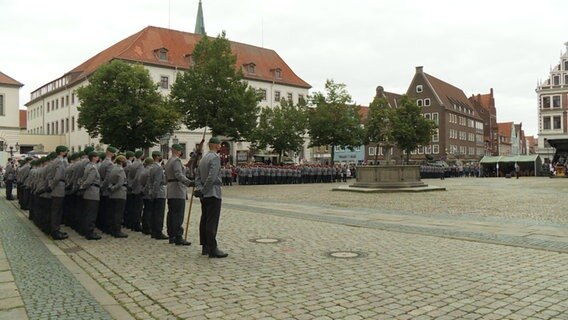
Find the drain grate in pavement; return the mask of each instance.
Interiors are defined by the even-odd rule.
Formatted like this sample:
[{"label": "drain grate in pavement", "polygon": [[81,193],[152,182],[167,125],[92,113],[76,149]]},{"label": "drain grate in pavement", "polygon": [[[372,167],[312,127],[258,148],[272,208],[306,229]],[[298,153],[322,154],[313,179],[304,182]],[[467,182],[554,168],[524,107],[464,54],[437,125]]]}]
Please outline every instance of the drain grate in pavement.
[{"label": "drain grate in pavement", "polygon": [[274,238],[259,238],[255,239],[251,239],[250,241],[255,243],[266,244],[271,244],[278,243],[283,241],[282,239]]},{"label": "drain grate in pavement", "polygon": [[72,246],[74,247],[65,248],[61,250],[65,253],[76,253],[83,250],[81,247],[77,246]]},{"label": "drain grate in pavement", "polygon": [[354,251],[330,251],[332,252],[327,252],[325,255],[328,257],[340,259],[348,259],[361,258],[366,256],[366,254],[362,252]]}]

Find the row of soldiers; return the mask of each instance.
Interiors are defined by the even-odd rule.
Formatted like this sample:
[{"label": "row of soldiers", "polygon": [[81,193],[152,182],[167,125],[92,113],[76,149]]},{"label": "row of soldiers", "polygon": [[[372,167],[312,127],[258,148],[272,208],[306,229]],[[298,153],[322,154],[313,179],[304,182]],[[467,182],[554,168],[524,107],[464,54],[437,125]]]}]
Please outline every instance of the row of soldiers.
[{"label": "row of soldiers", "polygon": [[277,166],[261,164],[255,164],[253,165],[244,165],[237,168],[237,172],[239,184],[246,185],[284,184],[318,183],[345,182],[354,170],[345,165],[310,165],[288,166]]},{"label": "row of soldiers", "polygon": [[[183,148],[178,145],[172,145],[172,156],[166,165],[171,169],[168,178],[160,163],[162,159],[162,152],[154,151],[151,156],[145,159],[142,151],[119,153],[117,149],[111,146],[101,153],[97,152],[91,147],[70,155],[66,146],[58,146],[55,151],[40,159],[27,158],[21,161],[16,173],[18,199],[22,210],[29,210],[29,217],[43,231],[56,240],[66,239],[68,235],[59,228],[62,223],[71,227],[89,240],[97,240],[102,237],[95,232],[95,227],[116,238],[125,238],[129,235],[121,231],[123,226],[135,231],[150,235],[155,239],[168,239],[177,245],[190,245],[182,237],[183,208],[179,210],[179,202],[185,203],[186,189],[192,182],[184,176],[177,178],[184,169],[178,156]],[[168,235],[163,234],[166,198],[166,186],[170,187],[171,183],[172,195],[168,202],[169,208],[167,225]]]}]

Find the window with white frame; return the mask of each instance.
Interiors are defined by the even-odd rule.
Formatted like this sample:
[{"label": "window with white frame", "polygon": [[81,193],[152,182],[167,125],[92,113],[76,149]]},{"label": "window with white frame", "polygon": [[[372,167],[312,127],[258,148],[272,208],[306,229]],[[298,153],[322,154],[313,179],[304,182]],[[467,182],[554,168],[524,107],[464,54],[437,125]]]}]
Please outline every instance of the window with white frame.
[{"label": "window with white frame", "polygon": [[469,147],[469,154],[471,155],[475,155],[475,147]]},{"label": "window with white frame", "polygon": [[374,156],[376,151],[376,147],[368,147],[368,155],[370,156]]},{"label": "window with white frame", "polygon": [[163,89],[169,89],[169,77],[167,76],[161,76],[160,79],[160,87]]},{"label": "window with white frame", "polygon": [[293,93],[288,92],[287,95],[287,100],[290,102],[294,101],[293,100]]},{"label": "window with white frame", "polygon": [[276,102],[280,102],[281,96],[281,95],[280,91],[275,91],[274,96],[274,101]]},{"label": "window with white frame", "polygon": [[561,123],[561,116],[554,116],[553,119],[553,130],[557,130],[562,128]]},{"label": "window with white frame", "polygon": [[421,99],[417,99],[416,102],[417,106],[421,107],[423,104],[423,100]]},{"label": "window with white frame", "polygon": [[439,115],[436,111],[435,113],[432,113],[432,120],[436,123],[434,124],[439,125]]},{"label": "window with white frame", "polygon": [[542,96],[542,100],[541,104],[542,102],[541,108],[550,108],[551,103],[551,99],[550,96]]},{"label": "window with white frame", "polygon": [[425,113],[423,114],[424,118],[425,118],[429,120],[431,119],[431,114],[429,113]]},{"label": "window with white frame", "polygon": [[298,103],[300,103],[304,101],[304,99],[305,99],[303,94],[298,94]]},{"label": "window with white frame", "polygon": [[561,97],[560,95],[556,95],[552,97],[552,107],[555,108],[560,108],[561,106]]},{"label": "window with white frame", "polygon": [[425,98],[424,101],[424,106],[429,106],[431,105],[431,101],[430,98]]},{"label": "window with white frame", "polygon": [[437,128],[433,131],[435,132],[432,136],[432,142],[439,142],[439,129]]},{"label": "window with white frame", "polygon": [[423,92],[423,85],[417,85],[416,88],[416,92],[419,93]]},{"label": "window with white frame", "polygon": [[422,146],[418,147],[417,153],[420,154],[424,154],[425,150],[426,149]]},{"label": "window with white frame", "polygon": [[433,151],[432,153],[435,154],[439,154],[439,146],[438,144],[434,144],[432,147]]},{"label": "window with white frame", "polygon": [[431,145],[427,145],[429,146],[425,146],[424,149],[424,154],[432,154],[432,149]]},{"label": "window with white frame", "polygon": [[543,117],[542,122],[543,126],[543,130],[550,130],[551,128],[551,118],[549,117]]},{"label": "window with white frame", "polygon": [[266,101],[267,99],[267,90],[265,89],[260,89],[258,90],[261,96],[262,100],[262,101]]}]

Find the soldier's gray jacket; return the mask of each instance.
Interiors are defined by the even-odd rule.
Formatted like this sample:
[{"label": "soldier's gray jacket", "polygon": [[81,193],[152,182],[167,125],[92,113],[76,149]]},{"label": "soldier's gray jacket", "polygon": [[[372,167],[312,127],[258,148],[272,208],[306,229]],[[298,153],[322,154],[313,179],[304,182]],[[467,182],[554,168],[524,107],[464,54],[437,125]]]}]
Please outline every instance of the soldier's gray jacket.
[{"label": "soldier's gray jacket", "polygon": [[136,159],[132,164],[129,169],[127,179],[128,177],[128,182],[130,187],[133,194],[140,194],[142,191],[142,186],[139,181],[139,178],[144,169],[143,163],[140,159]]},{"label": "soldier's gray jacket", "polygon": [[59,156],[49,165],[48,170],[48,176],[47,174],[48,181],[48,185],[51,190],[51,197],[65,197],[65,170],[68,165],[68,162],[66,158]]},{"label": "soldier's gray jacket", "polygon": [[17,170],[17,179],[18,183],[24,185],[25,181],[29,175],[29,174],[31,167],[30,163],[28,162]]},{"label": "soldier's gray jacket", "polygon": [[221,199],[221,188],[222,180],[220,174],[221,165],[220,164],[220,159],[217,153],[213,152],[209,152],[204,155],[199,164],[196,174],[196,181],[195,179],[196,188],[202,192],[205,197],[213,197]]},{"label": "soldier's gray jacket", "polygon": [[124,170],[121,165],[115,165],[112,169],[108,177],[109,178],[104,181],[108,181],[108,188],[110,193],[108,198],[115,199],[127,199],[127,194],[126,175]]},{"label": "soldier's gray jacket", "polygon": [[[76,162],[75,166],[71,180],[72,185],[73,183],[72,190],[73,193],[80,189],[80,185],[84,175],[86,171],[85,170],[86,167],[90,162],[87,157],[86,157],[79,160],[81,161]],[[100,174],[99,176],[99,181],[100,179]],[[95,168],[96,170],[96,166],[95,164]]]},{"label": "soldier's gray jacket", "polygon": [[5,179],[8,180],[14,180],[15,178],[15,171],[13,165],[14,164],[9,163],[6,165],[5,172]]},{"label": "soldier's gray jacket", "polygon": [[74,161],[76,162],[71,163],[66,167],[65,172],[65,194],[67,195],[72,193],[72,190],[74,183],[73,179],[74,173],[77,167],[78,161]]},{"label": "soldier's gray jacket", "polygon": [[108,182],[108,178],[113,168],[113,164],[110,158],[106,157],[104,161],[102,161],[99,168],[99,172],[102,183],[101,187],[101,191],[103,196],[109,196],[110,192],[107,189],[109,184]]},{"label": "soldier's gray jacket", "polygon": [[25,188],[31,189],[32,187],[32,182],[34,178],[35,173],[37,170],[36,166],[32,168],[30,165],[30,169],[28,174],[23,182]]},{"label": "soldier's gray jacket", "polygon": [[165,167],[165,171],[167,182],[167,199],[187,199],[187,187],[192,185],[192,181],[188,179],[185,175],[185,168],[179,158],[173,155],[167,162]]},{"label": "soldier's gray jacket", "polygon": [[83,199],[90,200],[100,200],[100,188],[101,180],[99,172],[95,164],[88,162],[84,167],[84,172],[82,175],[82,180],[78,187],[79,190],[84,190]]},{"label": "soldier's gray jacket", "polygon": [[164,171],[160,165],[155,163],[150,166],[148,181],[151,197],[153,199],[166,199],[166,184]]},{"label": "soldier's gray jacket", "polygon": [[37,178],[38,180],[37,189],[37,193],[43,198],[51,198],[51,193],[47,191],[48,187],[48,180],[47,178],[49,170],[48,170],[51,163],[47,163],[41,168],[40,173]]},{"label": "soldier's gray jacket", "polygon": [[148,182],[149,178],[149,174],[151,167],[152,166],[146,166],[148,167],[143,167],[143,168],[140,174],[137,179],[140,184],[143,195],[143,199],[151,199],[152,197],[151,192],[150,185]]}]

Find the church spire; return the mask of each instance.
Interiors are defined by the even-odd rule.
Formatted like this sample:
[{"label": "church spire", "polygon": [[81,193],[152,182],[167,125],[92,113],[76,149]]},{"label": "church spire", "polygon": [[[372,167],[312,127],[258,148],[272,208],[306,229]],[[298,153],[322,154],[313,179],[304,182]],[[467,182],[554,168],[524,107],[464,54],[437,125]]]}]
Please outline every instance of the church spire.
[{"label": "church spire", "polygon": [[205,30],[203,13],[201,0],[199,0],[199,3],[197,16],[196,20],[195,29],[194,33],[204,35],[206,34]]}]

